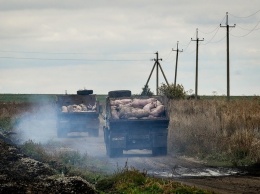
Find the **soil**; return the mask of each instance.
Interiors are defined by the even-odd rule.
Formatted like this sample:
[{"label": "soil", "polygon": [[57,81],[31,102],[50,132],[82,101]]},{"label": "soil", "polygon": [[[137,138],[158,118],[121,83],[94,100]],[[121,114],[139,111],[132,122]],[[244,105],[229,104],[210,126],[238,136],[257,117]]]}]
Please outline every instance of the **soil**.
[{"label": "soil", "polygon": [[94,187],[83,179],[79,177],[67,177],[55,174],[55,169],[50,168],[49,166],[45,164],[30,158],[20,152],[20,151],[10,140],[6,138],[2,135],[0,135],[0,193],[69,193],[96,193]]}]

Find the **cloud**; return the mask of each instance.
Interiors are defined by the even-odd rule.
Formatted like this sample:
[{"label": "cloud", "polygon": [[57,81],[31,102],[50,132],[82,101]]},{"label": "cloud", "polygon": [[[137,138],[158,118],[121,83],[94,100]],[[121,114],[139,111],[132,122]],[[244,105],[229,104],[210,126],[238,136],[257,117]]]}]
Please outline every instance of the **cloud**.
[{"label": "cloud", "polygon": [[[196,38],[196,28],[199,29],[199,38],[204,38],[199,47],[199,78],[201,82],[199,90],[204,94],[211,94],[215,88],[225,91],[225,83],[226,57],[226,28],[218,28],[220,23],[225,24],[225,13],[230,11],[229,19],[230,25],[237,23],[242,27],[250,29],[259,19],[260,13],[246,19],[240,19],[234,16],[246,16],[256,11],[254,7],[259,7],[259,1],[254,1],[250,4],[244,0],[232,1],[207,1],[203,0],[193,1],[175,1],[170,0],[156,1],[143,0],[139,1],[121,1],[117,0],[111,1],[85,1],[81,0],[39,1],[28,0],[22,1],[0,1],[1,5],[0,20],[0,38],[1,42],[0,57],[1,92],[6,93],[63,93],[66,89],[72,93],[80,88],[89,87],[100,93],[105,93],[109,90],[122,89],[130,89],[135,93],[139,93],[148,78],[154,62],[149,60],[155,57],[154,52],[159,51],[159,57],[163,58],[162,65],[169,82],[173,83],[176,53],[171,51],[179,40],[179,49],[186,49],[179,55],[178,82],[183,84],[186,89],[194,89],[195,63],[195,54],[196,45],[194,41],[190,42],[191,38]],[[260,41],[258,33],[255,31],[247,36],[238,38],[230,36],[230,56],[232,72],[244,72],[244,79],[247,83],[260,81],[257,77],[259,73],[259,49]],[[244,35],[249,32],[237,27],[229,33],[240,36]],[[251,84],[240,92],[251,94],[256,92],[260,93],[259,89],[250,89]],[[152,78],[149,85],[155,92],[155,77]],[[252,67],[253,71],[242,71],[248,66]],[[165,81],[160,75],[160,83]],[[19,51],[17,52],[2,52],[4,51]]]}]

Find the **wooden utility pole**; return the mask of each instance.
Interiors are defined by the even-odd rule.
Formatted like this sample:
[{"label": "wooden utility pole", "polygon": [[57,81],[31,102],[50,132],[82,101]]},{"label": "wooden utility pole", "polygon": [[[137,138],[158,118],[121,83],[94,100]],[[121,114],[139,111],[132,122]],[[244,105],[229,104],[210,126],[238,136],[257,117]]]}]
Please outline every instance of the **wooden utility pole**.
[{"label": "wooden utility pole", "polygon": [[176,86],[177,74],[177,70],[178,58],[178,54],[179,52],[183,52],[183,50],[179,50],[178,47],[179,40],[178,42],[177,40],[177,50],[172,49],[172,51],[176,51],[176,60],[175,73],[174,85],[174,89]]},{"label": "wooden utility pole", "polygon": [[152,70],[146,83],[145,87],[147,87],[150,80],[152,74],[155,67],[156,65],[156,95],[158,95],[159,81],[159,67],[161,71],[168,86],[169,86],[169,84],[164,73],[162,68],[159,62],[160,61],[162,61],[162,59],[159,59],[159,55],[157,51],[155,54],[156,54],[156,59],[153,59],[155,62],[153,66]]},{"label": "wooden utility pole", "polygon": [[196,30],[196,40],[192,40],[192,39],[191,37],[191,41],[196,41],[196,68],[195,83],[195,99],[198,99],[198,49],[199,41],[205,41],[204,40],[204,38],[201,40],[198,38],[198,27]]},{"label": "wooden utility pole", "polygon": [[226,33],[227,41],[227,99],[229,102],[230,98],[230,65],[229,61],[230,63],[229,56],[229,27],[235,27],[235,23],[233,26],[229,26],[228,21],[228,12],[226,12],[226,26],[222,26],[220,23],[220,27],[226,27],[227,31]]}]

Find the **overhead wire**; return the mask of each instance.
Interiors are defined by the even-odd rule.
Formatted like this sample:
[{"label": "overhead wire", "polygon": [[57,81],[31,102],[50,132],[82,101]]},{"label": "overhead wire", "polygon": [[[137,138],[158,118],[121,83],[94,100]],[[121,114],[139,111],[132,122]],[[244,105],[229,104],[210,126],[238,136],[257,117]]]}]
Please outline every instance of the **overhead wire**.
[{"label": "overhead wire", "polygon": [[217,30],[210,40],[204,43],[202,43],[202,45],[206,45],[210,43],[211,43],[211,42],[214,38],[218,32],[220,28],[220,26],[218,26]]},{"label": "overhead wire", "polygon": [[248,35],[254,31],[255,31],[257,26],[259,25],[260,21],[258,21],[258,22],[253,29],[252,29],[246,34],[239,36],[235,35],[231,33],[230,32],[231,36],[240,38],[243,37],[244,37]]},{"label": "overhead wire", "polygon": [[[243,30],[247,31],[251,31],[253,29],[249,29],[242,27],[241,26],[236,24],[236,27],[238,27]],[[260,28],[258,28],[254,30],[259,30]]]},{"label": "overhead wire", "polygon": [[103,53],[87,52],[48,52],[26,51],[6,50],[0,50],[0,52],[7,53],[26,53],[31,54],[29,53],[34,54],[32,53],[39,54],[62,54],[60,55],[64,54],[79,55],[87,54],[88,55],[116,55],[133,54],[142,54],[140,55],[147,54],[154,54],[154,53],[133,52],[129,52],[113,53]]},{"label": "overhead wire", "polygon": [[[219,25],[213,30],[208,32],[204,32],[199,29],[197,30],[203,33],[204,34],[210,34],[216,31],[217,29],[218,31],[219,26]],[[224,16],[219,23],[221,24],[224,20],[226,16]]]},{"label": "overhead wire", "polygon": [[230,15],[237,18],[248,18],[252,16],[258,14],[256,13],[260,12],[260,10],[259,10],[254,13],[247,16],[242,17],[244,16],[237,16],[230,13],[228,14]]},{"label": "overhead wire", "polygon": [[146,60],[140,60],[124,59],[87,59],[71,58],[62,58],[64,59],[60,58],[39,58],[23,57],[0,57],[2,59],[11,59],[28,60],[52,60],[56,61],[60,60],[67,61],[65,60],[72,61],[149,61],[148,59]]}]

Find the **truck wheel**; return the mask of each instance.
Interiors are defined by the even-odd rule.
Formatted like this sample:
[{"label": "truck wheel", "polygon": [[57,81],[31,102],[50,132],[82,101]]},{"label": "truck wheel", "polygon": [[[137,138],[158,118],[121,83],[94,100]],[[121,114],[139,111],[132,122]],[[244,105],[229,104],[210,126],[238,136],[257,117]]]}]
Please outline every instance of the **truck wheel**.
[{"label": "truck wheel", "polygon": [[109,90],[108,95],[110,98],[125,97],[131,97],[131,91],[129,90],[116,90],[114,91],[110,91]]}]

